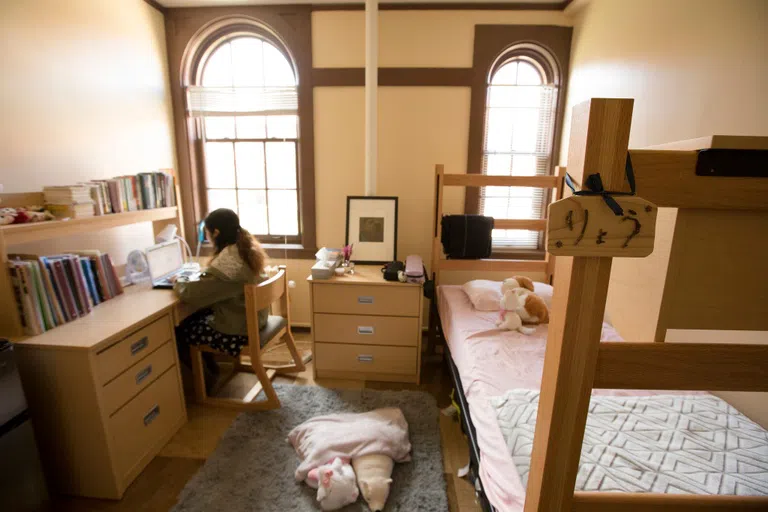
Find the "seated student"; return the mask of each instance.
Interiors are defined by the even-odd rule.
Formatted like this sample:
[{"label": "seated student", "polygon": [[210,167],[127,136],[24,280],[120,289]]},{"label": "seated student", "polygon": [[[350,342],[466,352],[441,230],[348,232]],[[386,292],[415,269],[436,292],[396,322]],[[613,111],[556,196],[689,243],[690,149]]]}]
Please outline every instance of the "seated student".
[{"label": "seated student", "polygon": [[[244,284],[258,284],[266,278],[264,271],[266,256],[258,241],[245,229],[241,227],[236,213],[228,209],[217,209],[209,214],[204,222],[207,239],[214,244],[215,254],[208,267],[197,281],[177,281],[173,286],[181,301],[196,307],[198,311],[184,320],[176,329],[176,336],[182,362],[190,365],[189,344],[206,345],[234,357],[239,355],[242,347],[248,343]],[[211,353],[203,353],[206,372],[214,375],[219,372]],[[267,309],[259,311],[259,330],[266,326],[268,313]]]}]

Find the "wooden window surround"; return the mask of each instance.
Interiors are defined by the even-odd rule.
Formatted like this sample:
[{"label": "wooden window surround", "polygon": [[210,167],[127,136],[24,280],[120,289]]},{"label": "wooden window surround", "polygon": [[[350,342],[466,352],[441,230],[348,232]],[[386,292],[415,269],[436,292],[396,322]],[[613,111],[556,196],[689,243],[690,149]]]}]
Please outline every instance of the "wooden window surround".
[{"label": "wooden window surround", "polygon": [[[483,166],[486,125],[486,112],[489,77],[497,67],[517,56],[528,58],[540,63],[546,74],[551,75],[558,88],[551,154],[549,174],[553,174],[559,152],[568,77],[572,28],[568,27],[528,25],[476,25],[475,30],[471,93],[467,173],[480,175],[483,171]],[[492,257],[496,258],[535,259],[542,259],[545,253],[542,246],[537,249],[527,250],[504,250],[494,249]],[[480,188],[471,187],[466,190],[465,203],[465,213],[478,213],[481,202]],[[555,62],[547,62],[542,55],[531,49],[539,46],[553,58]]]},{"label": "wooden window surround", "polygon": [[208,213],[204,169],[203,139],[204,135],[202,118],[187,116],[185,87],[198,83],[201,64],[216,45],[224,39],[236,35],[254,35],[276,46],[290,59],[298,79],[297,92],[298,97],[299,133],[298,151],[299,237],[293,237],[285,243],[273,243],[272,239],[262,239],[262,244],[270,256],[284,258],[313,259],[316,251],[314,177],[314,134],[311,47],[311,6],[242,6],[234,7],[167,9],[165,14],[168,54],[182,206],[185,220],[184,231],[188,238],[193,238],[196,231],[196,225]]}]

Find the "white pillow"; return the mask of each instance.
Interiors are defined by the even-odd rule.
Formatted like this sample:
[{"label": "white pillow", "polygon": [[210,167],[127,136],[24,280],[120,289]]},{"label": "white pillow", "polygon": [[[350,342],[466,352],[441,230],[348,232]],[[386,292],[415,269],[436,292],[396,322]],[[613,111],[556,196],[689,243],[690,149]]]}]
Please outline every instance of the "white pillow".
[{"label": "white pillow", "polygon": [[465,283],[462,287],[476,310],[483,311],[498,311],[500,302],[502,296],[501,291],[502,282],[487,280],[474,280]]},{"label": "white pillow", "polygon": [[551,285],[539,282],[534,282],[534,293],[543,299],[547,307],[551,311],[552,306],[553,288]]}]

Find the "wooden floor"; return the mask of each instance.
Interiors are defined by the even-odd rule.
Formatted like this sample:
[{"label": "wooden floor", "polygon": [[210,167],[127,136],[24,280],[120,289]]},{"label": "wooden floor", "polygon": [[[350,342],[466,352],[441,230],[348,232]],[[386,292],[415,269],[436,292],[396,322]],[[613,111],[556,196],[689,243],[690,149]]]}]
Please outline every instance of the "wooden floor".
[{"label": "wooden floor", "polygon": [[[129,488],[120,502],[55,496],[52,511],[160,512],[169,510],[173,506],[180,491],[215,449],[220,438],[239,412],[201,406],[194,404],[190,393],[187,398],[189,420]],[[440,414],[440,427],[445,475],[451,512],[472,512],[481,510],[475,500],[473,487],[469,482],[456,476],[457,470],[468,462],[468,447],[457,420]],[[316,382],[312,378],[311,362],[307,370],[295,376],[277,376],[274,383],[305,385],[317,385],[335,388],[355,388],[424,390],[434,395],[440,407],[448,406],[451,387],[450,378],[442,363],[428,363],[422,368],[422,385],[375,382],[350,381],[326,379]],[[235,380],[224,390],[226,394],[238,395],[241,385]],[[296,336],[298,342],[306,344],[309,335],[302,333]],[[247,382],[241,382],[243,387],[251,385]]]}]

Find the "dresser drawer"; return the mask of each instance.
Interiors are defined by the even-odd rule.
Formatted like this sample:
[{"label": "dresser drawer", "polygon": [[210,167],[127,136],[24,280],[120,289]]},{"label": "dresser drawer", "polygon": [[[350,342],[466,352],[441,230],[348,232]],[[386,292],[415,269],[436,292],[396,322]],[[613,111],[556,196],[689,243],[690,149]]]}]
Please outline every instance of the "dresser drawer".
[{"label": "dresser drawer", "polygon": [[109,419],[109,431],[112,439],[114,464],[119,478],[124,478],[140,460],[157,447],[156,446],[179,422],[183,414],[183,406],[177,369],[173,366]]},{"label": "dresser drawer", "polygon": [[314,314],[314,338],[316,342],[326,342],[377,345],[416,346],[420,332],[417,317],[401,317],[325,314]]},{"label": "dresser drawer", "polygon": [[313,310],[317,313],[334,313],[364,315],[406,316],[419,317],[419,308],[421,288],[416,286],[354,285],[346,284],[314,284],[313,289]]},{"label": "dresser drawer", "polygon": [[167,342],[154,352],[128,369],[106,385],[103,389],[103,402],[108,414],[111,415],[134,396],[147,387],[166,371],[174,365],[175,360],[174,356],[175,344]]},{"label": "dresser drawer", "polygon": [[170,315],[166,315],[125,338],[121,341],[97,354],[95,371],[99,382],[103,385],[151,353],[159,346],[172,339],[172,323]]},{"label": "dresser drawer", "polygon": [[372,345],[315,343],[315,364],[318,371],[326,370],[331,371],[409,375],[415,375],[417,371],[417,355],[416,348],[406,347],[389,347]]}]

